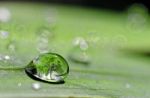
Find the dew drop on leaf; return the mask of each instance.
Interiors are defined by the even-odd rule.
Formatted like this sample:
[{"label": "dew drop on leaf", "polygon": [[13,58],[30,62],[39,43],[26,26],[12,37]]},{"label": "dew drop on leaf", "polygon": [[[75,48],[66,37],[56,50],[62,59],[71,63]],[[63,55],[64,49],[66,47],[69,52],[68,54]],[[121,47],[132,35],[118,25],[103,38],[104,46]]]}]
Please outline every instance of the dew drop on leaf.
[{"label": "dew drop on leaf", "polygon": [[65,59],[61,56],[55,53],[45,53],[38,56],[38,57],[34,59],[29,63],[25,69],[25,71],[29,77],[33,78],[31,79],[39,80],[44,82],[57,83],[63,83],[65,79],[69,72],[69,68],[68,64]]},{"label": "dew drop on leaf", "polygon": [[73,41],[73,47],[68,57],[69,57],[69,59],[73,62],[82,64],[86,65],[90,64],[90,58],[88,52],[89,46],[87,42],[84,38],[80,37],[76,37]]},{"label": "dew drop on leaf", "polygon": [[38,83],[32,83],[32,89],[35,90],[39,90],[41,87],[42,86]]},{"label": "dew drop on leaf", "polygon": [[41,53],[47,53],[50,49],[49,48],[49,43],[50,45],[49,41],[50,43],[52,38],[53,40],[54,34],[48,29],[50,28],[44,27],[42,28],[40,28],[37,33],[37,51],[39,51]]}]

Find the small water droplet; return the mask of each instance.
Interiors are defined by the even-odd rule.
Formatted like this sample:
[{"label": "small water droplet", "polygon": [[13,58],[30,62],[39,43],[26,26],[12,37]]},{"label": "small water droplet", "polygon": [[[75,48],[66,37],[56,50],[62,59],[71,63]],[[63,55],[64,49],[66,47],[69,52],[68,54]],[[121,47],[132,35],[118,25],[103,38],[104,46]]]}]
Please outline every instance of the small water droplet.
[{"label": "small water droplet", "polygon": [[128,83],[126,83],[125,87],[127,88],[131,88],[131,85]]},{"label": "small water droplet", "polygon": [[11,17],[11,13],[10,12],[7,8],[0,8],[0,22],[8,22],[9,21]]},{"label": "small water droplet", "polygon": [[137,32],[138,31],[139,32],[143,31],[147,24],[148,12],[147,8],[143,5],[141,4],[133,4],[128,10],[127,23],[127,27],[129,30],[133,30]]},{"label": "small water droplet", "polygon": [[8,38],[9,34],[9,32],[8,31],[0,30],[0,36],[3,40],[4,39]]},{"label": "small water droplet", "polygon": [[11,60],[12,62],[12,58],[8,55],[3,55],[3,62],[7,65],[8,63],[8,65],[12,63]]},{"label": "small water droplet", "polygon": [[73,41],[73,45],[77,46],[78,44],[79,46],[80,42],[84,40],[82,37],[76,37]]},{"label": "small water droplet", "polygon": [[88,45],[87,42],[83,41],[85,42],[81,42],[80,44],[80,48],[83,50],[87,50],[88,49]]},{"label": "small water droplet", "polygon": [[41,53],[45,53],[49,51],[50,50],[49,47],[49,42],[53,37],[53,33],[51,32],[50,31],[48,28],[43,28],[38,31],[37,44],[37,50]]},{"label": "small water droplet", "polygon": [[73,44],[74,46],[69,55],[69,59],[74,62],[77,63],[84,64],[86,65],[90,64],[90,58],[87,51],[89,47],[88,44],[85,39],[81,37],[78,37],[73,40]]},{"label": "small water droplet", "polygon": [[49,29],[49,25],[48,27],[46,26],[39,28],[37,34],[39,36],[51,39],[54,37],[54,33],[50,31],[52,30]]},{"label": "small water droplet", "polygon": [[39,38],[37,44],[37,50],[41,53],[45,53],[49,51],[48,42],[49,41],[45,38]]},{"label": "small water droplet", "polygon": [[69,56],[69,59],[74,62],[77,63],[84,64],[85,65],[89,65],[91,63],[90,58],[87,52],[84,52],[76,48],[74,48],[74,51],[73,49]]},{"label": "small water droplet", "polygon": [[19,82],[17,85],[19,87],[23,86],[21,85],[23,84]]},{"label": "small water droplet", "polygon": [[82,37],[78,37],[74,39],[73,42],[74,47],[75,46],[79,46],[81,49],[82,50],[87,50],[89,46],[88,45],[87,41],[83,38]]},{"label": "small water droplet", "polygon": [[41,87],[40,83],[32,83],[32,89],[35,90],[39,90]]},{"label": "small water droplet", "polygon": [[120,34],[116,35],[112,38],[112,42],[111,40],[113,46],[117,48],[121,48],[125,47],[125,46],[127,43],[127,37],[123,35],[118,35]]},{"label": "small water droplet", "polygon": [[16,50],[16,45],[15,41],[12,41],[8,43],[7,47],[8,51],[13,52],[17,51]]},{"label": "small water droplet", "polygon": [[21,58],[13,55],[3,54],[1,54],[0,57],[0,65],[4,67],[8,67],[6,68],[10,67],[14,67],[23,66],[23,61],[20,59]]},{"label": "small water droplet", "polygon": [[45,16],[46,23],[47,22],[50,24],[54,24],[56,21],[57,17],[57,13],[56,9],[52,8],[50,9],[46,9],[44,15],[45,13],[44,17]]},{"label": "small water droplet", "polygon": [[64,82],[64,78],[68,75],[69,71],[69,67],[65,59],[61,56],[57,54],[53,53],[45,53],[43,54],[42,54],[30,62],[26,68],[25,67],[25,71],[31,78],[44,81],[52,83],[62,83]]},{"label": "small water droplet", "polygon": [[6,60],[10,60],[10,56],[9,55],[5,55],[4,58]]},{"label": "small water droplet", "polygon": [[102,38],[103,36],[98,35],[101,33],[95,32],[89,32],[88,31],[87,36],[86,38],[88,42],[91,46],[95,47],[96,44],[96,46],[100,44],[101,39],[104,39]]},{"label": "small water droplet", "polygon": [[[3,67],[5,66],[3,65],[8,66],[6,67],[10,66],[11,61],[12,59],[9,55],[5,54],[1,54],[0,57],[0,62]],[[4,63],[5,63],[6,64],[4,64]]]}]

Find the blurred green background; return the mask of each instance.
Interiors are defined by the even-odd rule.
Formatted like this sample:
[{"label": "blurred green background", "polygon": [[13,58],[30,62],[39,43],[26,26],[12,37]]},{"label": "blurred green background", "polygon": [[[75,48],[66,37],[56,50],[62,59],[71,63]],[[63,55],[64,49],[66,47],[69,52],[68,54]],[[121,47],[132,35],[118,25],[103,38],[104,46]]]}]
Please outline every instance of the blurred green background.
[{"label": "blurred green background", "polygon": [[[39,98],[60,97],[85,97],[89,98],[93,97],[100,98],[150,98],[150,74],[149,67],[150,49],[149,16],[147,8],[140,4],[135,4],[131,6],[126,10],[122,12],[117,12],[112,10],[100,9],[78,6],[57,4],[35,3],[29,3],[25,2],[21,3],[13,2],[0,2],[0,97],[12,97],[16,98],[23,97]],[[53,84],[40,82],[33,80],[26,75],[23,69],[29,62],[39,54],[46,52],[53,52],[61,55],[68,61],[70,68],[69,76],[65,80],[65,84]],[[34,88],[34,85],[38,85],[38,88]]]}]

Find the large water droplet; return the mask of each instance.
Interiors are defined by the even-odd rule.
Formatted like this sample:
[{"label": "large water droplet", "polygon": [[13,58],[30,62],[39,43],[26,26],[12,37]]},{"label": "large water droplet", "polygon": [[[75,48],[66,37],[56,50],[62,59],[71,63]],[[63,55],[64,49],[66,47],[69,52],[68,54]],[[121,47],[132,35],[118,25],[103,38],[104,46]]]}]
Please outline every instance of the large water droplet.
[{"label": "large water droplet", "polygon": [[8,22],[9,21],[11,17],[11,13],[10,12],[7,8],[0,8],[0,22]]},{"label": "large water droplet", "polygon": [[64,82],[64,78],[68,75],[69,71],[69,67],[65,59],[61,56],[57,54],[53,53],[45,53],[38,56],[38,57],[31,61],[25,69],[25,72],[32,78],[37,80],[41,80],[46,82],[55,83],[62,83]]}]

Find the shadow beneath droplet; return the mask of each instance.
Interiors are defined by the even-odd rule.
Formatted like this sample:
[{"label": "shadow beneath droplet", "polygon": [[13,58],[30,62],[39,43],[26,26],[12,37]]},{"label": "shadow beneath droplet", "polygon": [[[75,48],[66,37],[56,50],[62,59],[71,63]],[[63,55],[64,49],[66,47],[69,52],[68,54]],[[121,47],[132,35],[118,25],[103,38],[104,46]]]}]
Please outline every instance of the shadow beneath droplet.
[{"label": "shadow beneath droplet", "polygon": [[64,80],[58,81],[60,82],[55,82],[45,81],[36,77],[26,70],[25,71],[25,72],[31,79],[42,82],[52,84],[64,84],[66,82]]},{"label": "shadow beneath droplet", "polygon": [[122,49],[124,50],[120,50],[122,54],[123,54],[127,56],[141,57],[147,57],[145,58],[150,57],[150,51],[146,50],[142,49],[144,50],[132,49]]},{"label": "shadow beneath droplet", "polygon": [[74,58],[72,56],[68,56],[68,60],[69,60],[74,63],[81,64],[85,66],[89,66],[91,63],[90,61],[85,61]]}]

